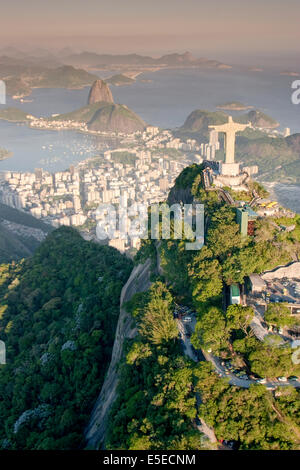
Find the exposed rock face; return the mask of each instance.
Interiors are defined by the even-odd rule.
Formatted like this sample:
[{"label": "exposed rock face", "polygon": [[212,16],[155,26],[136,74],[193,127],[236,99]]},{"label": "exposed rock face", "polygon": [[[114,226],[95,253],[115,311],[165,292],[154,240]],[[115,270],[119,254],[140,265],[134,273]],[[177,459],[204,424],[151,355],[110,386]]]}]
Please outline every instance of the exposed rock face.
[{"label": "exposed rock face", "polygon": [[94,82],[90,90],[88,100],[88,105],[100,102],[105,102],[112,103],[114,102],[112,94],[108,86],[103,80],[99,79]]},{"label": "exposed rock face", "polygon": [[290,279],[295,278],[299,278],[300,276],[300,262],[293,262],[285,266],[280,266],[276,268],[272,271],[266,272],[260,276],[262,279],[266,280],[281,279],[286,277]]},{"label": "exposed rock face", "polygon": [[177,188],[173,186],[170,191],[168,197],[168,204],[172,205],[173,204],[181,203],[186,204],[190,204],[192,203],[194,198],[191,192],[190,188],[182,189],[184,188]]},{"label": "exposed rock face", "polygon": [[120,304],[120,314],[116,332],[111,361],[99,396],[93,410],[88,424],[85,430],[86,446],[91,449],[98,449],[99,443],[103,449],[105,442],[105,438],[110,409],[116,397],[117,387],[120,377],[120,371],[118,367],[122,359],[124,340],[135,338],[137,331],[131,316],[125,309],[123,305],[132,298],[134,294],[148,290],[150,286],[151,263],[149,259],[145,263],[135,266],[127,282],[123,288],[121,293]]},{"label": "exposed rock face", "polygon": [[108,132],[114,132],[130,134],[135,132],[144,130],[145,126],[144,121],[131,110],[124,105],[114,104],[105,104],[96,111],[93,117],[88,123],[88,129],[95,131]]}]

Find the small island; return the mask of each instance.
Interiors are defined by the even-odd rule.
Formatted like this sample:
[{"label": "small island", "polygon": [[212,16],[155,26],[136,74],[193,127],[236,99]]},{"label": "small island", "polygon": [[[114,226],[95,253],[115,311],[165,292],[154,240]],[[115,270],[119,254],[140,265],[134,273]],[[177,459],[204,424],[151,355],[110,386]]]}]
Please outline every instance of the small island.
[{"label": "small island", "polygon": [[8,158],[12,157],[13,153],[10,151],[9,151],[6,149],[0,147],[0,161],[4,160]]},{"label": "small island", "polygon": [[227,102],[223,104],[217,105],[217,108],[220,109],[234,111],[244,111],[252,108],[254,107],[249,105],[245,105],[242,103],[237,101],[233,101],[231,102]]},{"label": "small island", "polygon": [[17,108],[12,107],[8,107],[0,110],[0,120],[4,120],[10,122],[21,123],[25,123],[35,119],[34,116],[31,115],[24,111]]},{"label": "small island", "polygon": [[300,76],[300,73],[293,71],[284,71],[280,73],[280,75],[293,77],[297,77]]},{"label": "small island", "polygon": [[125,86],[133,84],[136,81],[135,78],[132,78],[124,74],[117,74],[105,80],[107,81],[106,82],[115,86]]}]

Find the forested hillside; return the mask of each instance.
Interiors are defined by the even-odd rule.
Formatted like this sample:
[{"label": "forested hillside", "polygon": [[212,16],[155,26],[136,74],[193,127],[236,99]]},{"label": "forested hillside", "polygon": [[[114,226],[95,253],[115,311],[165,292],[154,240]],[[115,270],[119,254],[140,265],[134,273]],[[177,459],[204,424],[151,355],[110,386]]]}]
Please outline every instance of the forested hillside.
[{"label": "forested hillside", "polygon": [[0,366],[0,448],[17,449],[70,449],[79,447],[82,440],[83,430],[101,387],[110,357],[119,310],[119,294],[132,268],[132,262],[112,248],[84,241],[74,229],[63,227],[51,233],[38,249],[33,257],[19,263],[0,266],[0,339],[5,342],[7,351],[7,364]]},{"label": "forested hillside", "polygon": [[[236,219],[235,209],[218,197],[218,191],[207,192],[203,189],[201,176],[202,166],[192,165],[179,175],[169,197],[173,203],[195,198],[205,204],[206,230],[204,247],[199,251],[185,251],[185,241],[172,238],[158,242],[149,239],[143,242],[136,261],[151,258],[153,265],[153,281],[158,270],[163,273],[146,293],[135,297],[128,306],[138,330],[138,336],[129,343],[122,365],[122,376],[117,400],[113,409],[106,448],[139,449],[195,449],[212,448],[212,444],[205,438],[197,426],[201,419],[212,428],[218,441],[232,441],[241,449],[261,450],[300,449],[299,389],[289,386],[270,389],[264,385],[270,377],[299,375],[300,367],[291,360],[292,348],[274,334],[260,340],[254,335],[251,325],[254,315],[253,307],[246,305],[226,305],[226,292],[233,283],[244,284],[248,276],[289,262],[299,254],[300,244],[298,216],[290,219],[295,228],[289,232],[280,231],[281,219],[265,218],[256,221],[254,236],[242,237]],[[186,357],[188,342],[178,327],[180,323],[175,313],[178,305],[188,308],[195,320],[195,327],[190,340],[194,352],[193,361]],[[246,385],[230,381],[214,367],[208,354],[212,354],[225,363],[229,361],[237,374],[243,371],[255,378]],[[279,326],[297,324],[282,304],[269,304],[264,320]]]}]

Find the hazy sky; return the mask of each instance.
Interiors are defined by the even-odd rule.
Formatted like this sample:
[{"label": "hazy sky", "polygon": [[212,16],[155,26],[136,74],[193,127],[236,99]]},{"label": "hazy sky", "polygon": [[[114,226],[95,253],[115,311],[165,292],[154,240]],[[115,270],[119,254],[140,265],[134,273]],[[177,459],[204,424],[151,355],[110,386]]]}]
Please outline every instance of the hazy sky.
[{"label": "hazy sky", "polygon": [[299,19],[300,15],[300,0],[294,0],[172,0],[29,0],[0,0],[0,39],[3,47],[9,44],[17,46],[36,45],[36,47],[57,47],[72,46],[76,49],[92,49],[101,52],[140,52],[156,54],[162,52],[190,50],[195,53],[213,56],[249,54],[293,54],[299,51],[300,41]]}]

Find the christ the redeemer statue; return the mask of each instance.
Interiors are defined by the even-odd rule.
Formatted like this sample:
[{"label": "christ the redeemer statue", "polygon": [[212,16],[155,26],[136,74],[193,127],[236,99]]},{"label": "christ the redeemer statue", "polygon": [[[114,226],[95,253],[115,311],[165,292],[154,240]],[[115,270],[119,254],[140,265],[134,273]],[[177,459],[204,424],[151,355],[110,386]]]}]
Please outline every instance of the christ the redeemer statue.
[{"label": "christ the redeemer statue", "polygon": [[234,161],[235,153],[235,138],[236,132],[242,131],[251,125],[250,123],[246,124],[240,124],[233,121],[232,116],[229,116],[227,124],[217,125],[209,125],[209,128],[216,130],[214,131],[225,133],[225,154],[226,152],[225,163],[228,164],[233,164],[235,160]]}]

